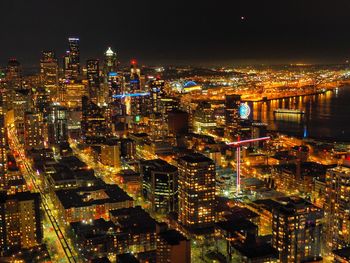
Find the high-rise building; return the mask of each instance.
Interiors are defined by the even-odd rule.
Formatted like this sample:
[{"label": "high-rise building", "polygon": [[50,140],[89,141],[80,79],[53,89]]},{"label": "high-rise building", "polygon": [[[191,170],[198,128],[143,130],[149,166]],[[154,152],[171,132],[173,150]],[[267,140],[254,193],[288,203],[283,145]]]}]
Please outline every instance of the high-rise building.
[{"label": "high-rise building", "polygon": [[[130,80],[129,84],[128,93],[130,93],[135,94],[144,92],[144,87],[142,86],[141,79],[141,72],[137,65],[137,62],[134,58],[131,62],[130,73]],[[134,96],[130,97],[130,109],[129,114],[136,117],[137,116],[144,116],[147,110],[147,101],[145,96]]]},{"label": "high-rise building", "polygon": [[149,84],[150,98],[150,113],[153,114],[157,113],[161,113],[161,97],[162,99],[165,93],[164,90],[164,84],[165,84],[164,80],[158,79],[153,79],[155,80],[150,80]]},{"label": "high-rise building", "polygon": [[126,115],[126,109],[125,98],[123,97],[117,97],[115,96],[120,96],[125,93],[125,81],[124,76],[121,75],[116,72],[112,72],[108,73],[108,89],[109,89],[107,102],[108,100],[108,111],[107,118],[110,125],[115,124],[118,118],[119,118]]},{"label": "high-rise building", "polygon": [[321,253],[321,245],[322,227],[323,211],[307,201],[298,197],[289,197],[282,201],[273,209],[272,216],[272,228],[273,236],[272,243],[273,247],[279,251],[281,262],[307,262],[312,259],[320,259]]},{"label": "high-rise building", "polygon": [[178,185],[178,172],[176,167],[170,164],[163,160],[159,159],[154,160],[140,161],[140,172],[143,180],[142,189],[143,195],[145,199],[151,202],[152,208],[153,211],[162,213],[177,212],[177,205],[178,199],[177,195]]},{"label": "high-rise building", "polygon": [[67,114],[67,110],[66,108],[56,104],[52,104],[54,105],[51,105],[48,117],[48,143],[51,145],[59,144],[68,141],[68,131]]},{"label": "high-rise building", "polygon": [[117,56],[115,52],[110,48],[112,47],[108,47],[107,51],[105,52],[104,69],[104,75],[107,76],[108,76],[108,73],[112,72],[116,72],[117,70]]},{"label": "high-rise building", "polygon": [[326,174],[326,188],[325,195],[326,193],[325,204],[326,230],[326,245],[329,250],[341,249],[347,246],[350,246],[350,165],[346,162],[343,164],[335,168],[329,169]]},{"label": "high-rise building", "polygon": [[64,62],[65,78],[73,80],[77,80],[80,74],[80,49],[79,42],[80,42],[79,38],[71,37],[69,38],[68,39],[69,45],[69,49],[66,53],[65,57],[64,58]]},{"label": "high-rise building", "polygon": [[81,134],[83,139],[85,143],[90,144],[100,143],[105,141],[106,137],[109,133],[107,125],[106,119],[101,108],[99,107],[85,95],[82,99],[82,113],[81,130]]},{"label": "high-rise building", "polygon": [[86,64],[87,72],[87,77],[89,88],[89,96],[91,100],[95,103],[99,102],[98,101],[98,96],[100,84],[99,62],[99,60],[95,59],[94,59],[89,59]]},{"label": "high-rise building", "polygon": [[22,75],[21,66],[19,62],[18,62],[16,58],[13,58],[9,59],[6,70],[6,82],[7,82],[9,87],[11,88],[15,88],[16,89],[21,87],[21,81]]},{"label": "high-rise building", "polygon": [[40,196],[38,193],[23,192],[12,195],[7,195],[4,193],[1,194],[0,202],[1,218],[1,225],[0,230],[4,233],[1,233],[3,238],[0,242],[2,251],[3,253],[24,248],[31,248],[39,245],[42,241],[43,235],[40,211]]},{"label": "high-rise building", "polygon": [[50,50],[51,51],[43,51],[42,53],[42,57],[40,61],[40,73],[41,83],[44,85],[50,86],[52,85],[57,86],[58,84],[58,61],[56,57],[55,52]]},{"label": "high-rise building", "polygon": [[178,161],[179,183],[179,222],[186,227],[191,229],[200,228],[212,227],[215,221],[215,176],[216,178],[215,169],[215,163],[210,159],[199,153],[194,153],[179,158]]},{"label": "high-rise building", "polygon": [[239,135],[240,127],[240,117],[239,110],[241,102],[241,96],[239,95],[226,95],[225,98],[225,118],[226,132],[226,136],[230,138],[235,137]]},{"label": "high-rise building", "polygon": [[16,131],[20,141],[23,142],[24,138],[24,116],[26,111],[30,111],[31,110],[33,105],[32,94],[31,95],[32,90],[28,89],[16,89],[16,90],[12,92],[11,105],[13,112],[13,120]]},{"label": "high-rise building", "polygon": [[64,76],[66,79],[70,79],[72,74],[70,67],[70,51],[66,51],[64,56],[63,59],[63,64]]},{"label": "high-rise building", "polygon": [[70,54],[69,52],[70,63],[70,67],[72,71],[72,77],[76,79],[79,76],[80,72],[80,53],[79,38],[76,38],[72,37],[68,39],[69,43],[69,48]]},{"label": "high-rise building", "polygon": [[38,148],[40,149],[44,147],[44,131],[43,114],[39,112],[38,113],[32,112],[27,112],[25,113],[24,122],[24,144],[26,149]]}]

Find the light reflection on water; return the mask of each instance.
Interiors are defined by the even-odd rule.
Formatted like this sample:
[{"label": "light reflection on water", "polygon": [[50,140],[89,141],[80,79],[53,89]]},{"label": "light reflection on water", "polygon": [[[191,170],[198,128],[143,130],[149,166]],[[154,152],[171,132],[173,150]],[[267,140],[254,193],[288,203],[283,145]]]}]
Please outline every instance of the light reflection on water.
[{"label": "light reflection on water", "polygon": [[[262,102],[258,102],[252,103],[253,115],[254,120],[260,120],[268,124],[269,129],[289,133],[295,135],[303,136],[305,127],[307,130],[307,134],[311,137],[324,139],[331,138],[341,141],[350,141],[350,86],[339,88],[339,91],[329,91],[325,93],[311,96],[299,97]],[[304,116],[299,116],[288,114],[280,114],[276,116],[273,111],[280,108],[293,109],[298,109],[305,112]]]}]

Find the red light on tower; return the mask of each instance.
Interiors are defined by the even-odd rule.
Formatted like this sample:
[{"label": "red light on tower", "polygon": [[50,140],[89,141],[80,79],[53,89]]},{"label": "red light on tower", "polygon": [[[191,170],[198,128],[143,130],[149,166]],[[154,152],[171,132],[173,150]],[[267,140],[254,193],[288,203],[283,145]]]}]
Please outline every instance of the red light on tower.
[{"label": "red light on tower", "polygon": [[137,60],[136,59],[132,59],[131,62],[131,64],[135,66],[136,64],[137,66]]}]

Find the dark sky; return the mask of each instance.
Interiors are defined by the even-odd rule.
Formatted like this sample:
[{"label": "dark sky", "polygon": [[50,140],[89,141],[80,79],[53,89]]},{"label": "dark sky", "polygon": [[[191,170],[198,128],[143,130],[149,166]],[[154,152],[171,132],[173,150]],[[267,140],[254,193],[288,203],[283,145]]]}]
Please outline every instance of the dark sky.
[{"label": "dark sky", "polygon": [[269,63],[307,62],[312,63],[341,63],[350,57],[350,0],[214,0],[208,1],[186,0],[165,0],[161,1],[143,0],[1,0],[0,11],[0,65],[4,65],[9,57],[15,57],[26,66],[36,65],[42,49],[55,49],[57,54],[61,57],[67,47],[67,36],[79,36],[81,40],[81,52],[83,61],[89,57],[100,57],[107,46],[112,46],[123,62],[134,57],[147,64],[196,64]]}]

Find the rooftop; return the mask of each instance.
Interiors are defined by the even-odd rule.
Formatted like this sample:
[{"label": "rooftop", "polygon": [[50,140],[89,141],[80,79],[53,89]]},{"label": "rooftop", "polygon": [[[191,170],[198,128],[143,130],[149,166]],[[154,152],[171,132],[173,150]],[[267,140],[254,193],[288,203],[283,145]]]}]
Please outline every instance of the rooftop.
[{"label": "rooftop", "polygon": [[179,158],[179,159],[189,163],[195,163],[208,162],[212,163],[213,161],[213,160],[199,153],[192,153]]},{"label": "rooftop", "polygon": [[131,201],[133,200],[129,195],[116,185],[102,185],[104,186],[87,187],[83,187],[75,189],[63,190],[59,190],[55,192],[59,200],[65,209],[68,209],[74,207],[81,207],[109,203],[115,203],[127,201]]},{"label": "rooftop", "polygon": [[178,245],[181,241],[185,241],[188,239],[179,232],[176,230],[172,229],[160,233],[160,237],[164,240],[170,245]]}]

